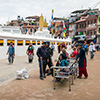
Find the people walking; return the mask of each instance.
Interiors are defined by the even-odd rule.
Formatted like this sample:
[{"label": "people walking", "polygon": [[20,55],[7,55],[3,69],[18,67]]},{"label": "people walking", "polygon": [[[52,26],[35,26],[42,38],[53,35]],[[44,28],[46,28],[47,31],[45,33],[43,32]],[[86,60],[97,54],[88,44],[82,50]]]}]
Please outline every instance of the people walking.
[{"label": "people walking", "polygon": [[33,48],[32,43],[30,43],[28,48],[27,51],[27,52],[29,63],[32,63],[34,54],[34,46]]},{"label": "people walking", "polygon": [[39,63],[40,73],[40,79],[42,80],[47,77],[45,75],[46,65],[46,59],[47,61],[46,55],[47,57],[46,52],[46,41],[45,43],[44,41],[42,46],[38,48],[37,53]]},{"label": "people walking", "polygon": [[7,54],[9,54],[8,57],[9,64],[13,64],[14,60],[15,53],[15,49],[13,43],[11,41],[8,49]]},{"label": "people walking", "polygon": [[76,62],[79,58],[78,64],[79,62],[79,74],[78,78],[82,78],[82,74],[84,74],[86,80],[87,77],[88,79],[88,75],[86,67],[87,65],[87,61],[86,57],[85,52],[82,47],[82,44],[79,43],[78,46],[79,51],[80,50],[79,54],[77,54],[76,58]]},{"label": "people walking", "polygon": [[93,59],[94,58],[95,46],[93,43],[94,42],[91,42],[89,48],[90,55],[90,59]]}]

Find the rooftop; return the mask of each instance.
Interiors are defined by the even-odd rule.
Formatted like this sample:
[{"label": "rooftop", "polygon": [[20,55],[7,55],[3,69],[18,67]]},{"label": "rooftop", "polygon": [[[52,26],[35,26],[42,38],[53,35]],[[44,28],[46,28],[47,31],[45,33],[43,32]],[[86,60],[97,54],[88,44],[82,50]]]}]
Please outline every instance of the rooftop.
[{"label": "rooftop", "polygon": [[74,23],[78,23],[86,21],[86,19],[82,19],[77,21]]},{"label": "rooftop", "polygon": [[29,16],[27,17],[25,18],[27,19],[31,19],[29,18],[34,19],[39,19],[41,17],[37,16]]},{"label": "rooftop", "polygon": [[85,10],[76,10],[71,13],[82,13],[88,9],[83,9]]}]

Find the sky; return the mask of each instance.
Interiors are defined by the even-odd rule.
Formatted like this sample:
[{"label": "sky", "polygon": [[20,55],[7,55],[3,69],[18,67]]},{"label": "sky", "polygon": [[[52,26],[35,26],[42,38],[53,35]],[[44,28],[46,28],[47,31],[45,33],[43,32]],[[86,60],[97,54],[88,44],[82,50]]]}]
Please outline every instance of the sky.
[{"label": "sky", "polygon": [[[98,4],[99,0],[0,0],[0,24],[5,24],[7,20],[8,21],[9,21],[17,19],[18,14],[19,15],[24,18],[28,16],[32,16],[36,15],[40,16],[42,12],[45,18],[46,17],[48,23],[51,18],[52,9],[54,9],[54,17],[62,17],[63,19],[63,16],[67,17],[72,11],[80,9],[85,9],[91,7],[93,7],[97,2]],[[100,4],[96,7],[99,8],[100,8]]]}]

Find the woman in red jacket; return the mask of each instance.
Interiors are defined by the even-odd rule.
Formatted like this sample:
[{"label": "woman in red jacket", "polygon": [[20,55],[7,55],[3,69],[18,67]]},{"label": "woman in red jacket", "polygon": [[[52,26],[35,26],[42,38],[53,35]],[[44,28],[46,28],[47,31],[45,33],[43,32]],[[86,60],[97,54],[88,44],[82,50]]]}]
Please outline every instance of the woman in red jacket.
[{"label": "woman in red jacket", "polygon": [[76,47],[74,47],[73,50],[74,50],[72,54],[71,58],[76,58],[77,52]]}]

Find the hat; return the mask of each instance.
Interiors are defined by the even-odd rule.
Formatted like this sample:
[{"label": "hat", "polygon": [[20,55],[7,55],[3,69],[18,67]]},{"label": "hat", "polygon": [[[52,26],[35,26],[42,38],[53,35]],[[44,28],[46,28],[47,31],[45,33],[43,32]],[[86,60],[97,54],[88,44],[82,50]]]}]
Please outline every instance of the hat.
[{"label": "hat", "polygon": [[48,45],[49,47],[50,43],[49,40],[48,42],[47,40],[46,45]]},{"label": "hat", "polygon": [[14,43],[12,41],[9,43]]},{"label": "hat", "polygon": [[43,44],[46,44],[46,42],[43,42]]}]

